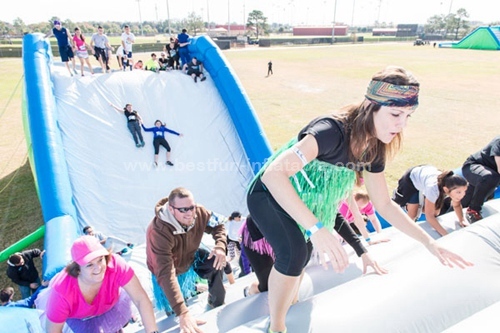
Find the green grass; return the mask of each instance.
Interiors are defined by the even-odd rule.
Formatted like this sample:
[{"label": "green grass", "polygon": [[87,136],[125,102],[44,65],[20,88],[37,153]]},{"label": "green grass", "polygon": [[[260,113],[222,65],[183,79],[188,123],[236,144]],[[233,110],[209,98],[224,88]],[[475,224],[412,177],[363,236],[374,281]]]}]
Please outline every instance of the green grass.
[{"label": "green grass", "polygon": [[[331,112],[341,106],[362,99],[371,75],[387,65],[400,65],[412,71],[421,83],[420,107],[412,117],[406,130],[403,149],[387,168],[387,176],[390,189],[394,188],[399,177],[408,167],[423,163],[429,163],[444,169],[458,168],[470,153],[479,149],[497,135],[500,119],[497,89],[500,84],[498,52],[490,51],[439,49],[428,46],[415,47],[409,42],[396,44],[357,44],[299,48],[269,48],[249,47],[245,50],[229,50],[224,53],[243,85],[253,105],[273,148],[277,148],[293,136],[313,117]],[[0,249],[4,248],[35,230],[43,223],[30,169],[26,161],[26,152],[21,121],[21,88],[15,89],[22,76],[22,60],[0,58],[0,130],[2,134],[0,140]],[[274,75],[266,78],[268,60],[273,60]],[[147,60],[148,54],[137,54],[134,58]],[[1,273],[0,286],[8,284]]]},{"label": "green grass", "polygon": [[[43,223],[40,206],[35,189],[33,177],[27,159],[27,151],[22,124],[21,109],[21,104],[23,87],[22,80],[23,73],[21,59],[0,58],[0,116],[0,157],[0,250],[4,249],[23,237],[37,230]],[[0,276],[0,287],[13,284],[5,277],[6,263],[2,263],[3,267]],[[43,242],[39,241],[32,246],[42,248]],[[36,260],[36,263],[40,269],[40,260]]]}]

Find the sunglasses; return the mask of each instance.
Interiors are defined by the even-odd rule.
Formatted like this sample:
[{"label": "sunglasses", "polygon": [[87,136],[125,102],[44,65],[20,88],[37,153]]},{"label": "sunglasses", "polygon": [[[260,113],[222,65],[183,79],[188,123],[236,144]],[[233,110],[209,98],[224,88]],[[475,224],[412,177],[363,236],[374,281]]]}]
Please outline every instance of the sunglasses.
[{"label": "sunglasses", "polygon": [[171,205],[169,206],[177,210],[181,213],[188,213],[186,212],[191,211],[195,209],[196,207],[195,205],[187,207],[175,207]]}]

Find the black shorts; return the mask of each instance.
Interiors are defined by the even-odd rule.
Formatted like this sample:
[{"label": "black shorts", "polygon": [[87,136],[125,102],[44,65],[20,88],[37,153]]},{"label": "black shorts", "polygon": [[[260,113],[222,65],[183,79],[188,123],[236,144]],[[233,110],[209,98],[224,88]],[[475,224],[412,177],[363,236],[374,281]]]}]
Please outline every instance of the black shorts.
[{"label": "black shorts", "polygon": [[61,58],[62,62],[68,62],[69,60],[74,58],[74,54],[71,45],[68,45],[64,47],[59,47],[59,51]]},{"label": "black shorts", "polygon": [[188,70],[187,73],[189,75],[196,74],[194,75],[198,76],[202,75],[202,72],[198,70]]},{"label": "black shorts", "polygon": [[106,62],[108,58],[107,50],[104,48],[94,47],[95,55],[95,56],[97,60],[101,57],[102,61]]},{"label": "black shorts", "polygon": [[399,206],[403,207],[410,203],[419,203],[419,191],[415,187],[410,177],[411,172],[414,168],[409,168],[398,181],[398,186],[393,194],[392,200],[396,202]]}]

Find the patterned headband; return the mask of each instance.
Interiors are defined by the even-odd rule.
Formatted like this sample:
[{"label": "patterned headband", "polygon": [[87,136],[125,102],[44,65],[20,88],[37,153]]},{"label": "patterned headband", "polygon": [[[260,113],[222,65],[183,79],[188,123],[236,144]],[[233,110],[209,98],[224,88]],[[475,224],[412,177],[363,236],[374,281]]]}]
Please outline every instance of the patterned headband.
[{"label": "patterned headband", "polygon": [[381,81],[372,80],[369,85],[365,96],[367,100],[378,105],[385,106],[411,107],[416,110],[418,104],[418,100],[419,86],[413,85],[397,85]]}]

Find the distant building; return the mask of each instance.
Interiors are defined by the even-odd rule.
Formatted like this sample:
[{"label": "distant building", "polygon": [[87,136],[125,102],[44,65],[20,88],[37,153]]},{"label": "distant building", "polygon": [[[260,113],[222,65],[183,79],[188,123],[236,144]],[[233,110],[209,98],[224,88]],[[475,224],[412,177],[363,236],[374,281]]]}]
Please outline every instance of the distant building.
[{"label": "distant building", "polygon": [[[309,26],[301,26],[299,27],[293,27],[293,35],[296,36],[332,36],[332,27],[320,26],[313,27]],[[346,36],[348,28],[347,26],[335,26],[335,36]]]},{"label": "distant building", "polygon": [[404,37],[417,36],[418,34],[418,24],[398,24],[397,26],[397,30],[396,37]]},{"label": "distant building", "polygon": [[247,30],[250,31],[255,31],[255,28],[247,28],[246,25],[238,25],[236,24],[226,25],[219,24],[214,27],[210,27],[210,29],[206,29],[209,35],[217,34],[215,35],[232,36],[245,35],[247,34]]}]

